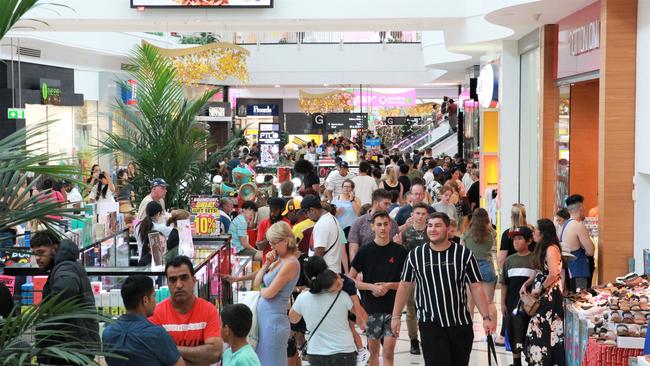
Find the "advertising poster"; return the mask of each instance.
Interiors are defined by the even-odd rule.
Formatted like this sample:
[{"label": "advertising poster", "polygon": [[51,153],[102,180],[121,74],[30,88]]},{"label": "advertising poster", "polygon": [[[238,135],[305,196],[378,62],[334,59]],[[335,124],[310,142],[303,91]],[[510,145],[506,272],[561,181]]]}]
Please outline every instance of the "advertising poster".
[{"label": "advertising poster", "polygon": [[190,197],[190,212],[194,218],[192,233],[197,236],[206,235],[219,235],[220,231],[219,218],[219,210],[218,205],[220,196],[202,196],[194,195]]},{"label": "advertising poster", "polygon": [[131,0],[131,7],[135,8],[140,7],[186,7],[190,8],[195,7],[216,7],[227,8],[231,7],[242,8],[273,8],[273,0]]}]

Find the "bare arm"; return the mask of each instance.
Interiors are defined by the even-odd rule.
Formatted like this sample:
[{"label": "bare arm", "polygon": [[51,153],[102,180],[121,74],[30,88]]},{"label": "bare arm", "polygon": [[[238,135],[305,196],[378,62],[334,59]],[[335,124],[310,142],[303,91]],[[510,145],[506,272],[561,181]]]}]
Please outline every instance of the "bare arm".
[{"label": "bare arm", "polygon": [[296,324],[299,323],[302,318],[302,315],[294,310],[292,307],[289,312],[289,319],[292,324]]},{"label": "bare arm", "polygon": [[344,269],[344,273],[346,273],[346,275],[349,271],[348,259],[348,255],[344,244],[341,246],[342,256],[342,264]]},{"label": "bare arm", "polygon": [[218,362],[221,358],[223,347],[223,342],[221,338],[217,337],[213,337],[205,340],[205,344],[200,346],[192,347],[187,347],[179,346],[178,349],[183,359],[187,361],[187,363],[204,364],[210,364]]},{"label": "bare arm", "polygon": [[265,264],[256,272],[255,279],[253,285],[253,287],[259,287],[263,283],[263,279],[264,275],[268,272],[269,267],[271,263],[267,260]]},{"label": "bare arm", "polygon": [[578,231],[578,238],[580,242],[580,243],[584,249],[587,256],[593,256],[595,252],[595,246],[589,234],[588,230],[584,225],[580,225],[580,227]]},{"label": "bare arm", "polygon": [[359,249],[359,243],[355,243],[351,242],[349,244],[349,261],[352,262],[356,256],[357,253]]},{"label": "bare arm", "polygon": [[503,269],[503,266],[507,258],[508,251],[506,250],[500,250],[497,258],[498,267],[500,270]]},{"label": "bare arm", "polygon": [[401,318],[402,312],[407,301],[410,291],[412,291],[414,287],[414,283],[412,282],[401,281],[398,289],[396,294],[395,301],[392,314],[391,327],[394,334],[399,334],[399,331],[401,323]]},{"label": "bare arm", "polygon": [[353,202],[352,200],[352,205],[356,215],[358,216],[360,212],[361,208],[361,203],[358,197],[354,197]]},{"label": "bare arm", "polygon": [[503,315],[505,316],[507,312],[507,292],[508,288],[506,284],[502,283],[501,286],[501,306]]},{"label": "bare arm", "polygon": [[325,247],[318,247],[314,249],[314,255],[317,256],[323,257],[325,254]]},{"label": "bare arm", "polygon": [[546,256],[546,260],[548,264],[549,273],[546,279],[542,284],[543,288],[546,289],[553,285],[560,279],[561,275],[560,267],[561,258],[561,254],[559,249],[555,246],[551,246],[547,251]]},{"label": "bare arm", "polygon": [[491,319],[490,316],[489,304],[486,296],[485,291],[481,282],[477,282],[473,283],[470,283],[470,291],[477,307],[479,311],[483,318],[483,326],[486,334],[490,334],[494,332],[496,328],[496,319]]}]

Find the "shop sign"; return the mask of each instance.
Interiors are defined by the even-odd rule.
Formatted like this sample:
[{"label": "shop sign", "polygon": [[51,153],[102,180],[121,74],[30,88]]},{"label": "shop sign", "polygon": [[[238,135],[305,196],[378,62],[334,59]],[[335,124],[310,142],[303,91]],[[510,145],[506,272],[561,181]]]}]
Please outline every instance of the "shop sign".
[{"label": "shop sign", "polygon": [[368,113],[330,113],[325,116],[325,120],[327,127],[327,129],[331,130],[350,129],[368,129]]},{"label": "shop sign", "polygon": [[192,195],[190,198],[190,212],[193,216],[194,214],[193,231],[195,235],[215,235],[219,234],[219,207],[218,209],[219,200],[219,196],[208,196]]},{"label": "shop sign", "polygon": [[412,124],[417,124],[421,122],[421,117],[397,116],[399,117],[387,117],[386,120],[386,125],[405,125],[409,123]]},{"label": "shop sign", "polygon": [[496,108],[498,105],[498,83],[499,79],[498,74],[498,67],[493,64],[486,64],[481,70],[477,85],[477,91],[479,102],[483,108]]},{"label": "shop sign", "polygon": [[277,104],[267,104],[261,105],[257,104],[253,104],[247,106],[246,112],[248,116],[279,116],[279,109]]},{"label": "shop sign", "polygon": [[321,113],[315,113],[317,114],[313,114],[312,118],[314,126],[317,128],[322,128],[324,125],[325,119],[325,115]]},{"label": "shop sign", "polygon": [[278,158],[279,156],[279,143],[270,144],[260,143],[260,155],[261,157],[259,165],[263,167],[277,167],[279,164]]},{"label": "shop sign", "polygon": [[225,117],[226,115],[226,111],[225,107],[217,106],[211,106],[209,107],[208,108],[208,116],[211,117]]},{"label": "shop sign", "polygon": [[365,145],[369,147],[377,147],[381,145],[381,139],[379,138],[367,138],[365,141]]},{"label": "shop sign", "polygon": [[568,32],[570,52],[572,56],[576,56],[599,48],[600,44],[600,20],[596,20],[587,24],[572,30]]},{"label": "shop sign", "polygon": [[218,209],[219,197],[217,196],[212,196],[190,195],[190,214],[198,214],[202,213],[207,214],[219,214],[219,207]]},{"label": "shop sign", "polygon": [[61,90],[60,86],[61,84],[59,80],[45,79],[41,79],[40,82],[41,95],[42,99],[42,104],[49,105],[61,105]]},{"label": "shop sign", "polygon": [[25,109],[23,108],[8,108],[8,119],[25,119]]},{"label": "shop sign", "polygon": [[201,213],[196,215],[194,221],[194,234],[198,236],[203,235],[218,235],[219,233],[218,215]]},{"label": "shop sign", "polygon": [[399,91],[395,89],[374,89],[371,91],[363,91],[363,93],[354,90],[354,106],[360,106],[377,108],[390,107],[403,107],[414,106],[416,103],[416,89],[411,89]]},{"label": "shop sign", "polygon": [[259,123],[258,141],[263,144],[280,144],[280,125],[273,123]]}]

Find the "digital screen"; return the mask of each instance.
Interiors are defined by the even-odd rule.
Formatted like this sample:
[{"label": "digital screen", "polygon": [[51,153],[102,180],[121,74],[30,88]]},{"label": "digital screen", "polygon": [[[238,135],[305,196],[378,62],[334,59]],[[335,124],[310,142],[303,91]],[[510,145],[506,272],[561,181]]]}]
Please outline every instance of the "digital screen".
[{"label": "digital screen", "polygon": [[189,8],[198,7],[233,8],[273,8],[273,0],[131,0],[131,8],[144,7],[185,7]]},{"label": "digital screen", "polygon": [[330,113],[325,116],[325,120],[328,129],[332,130],[345,129],[368,129],[368,113]]}]

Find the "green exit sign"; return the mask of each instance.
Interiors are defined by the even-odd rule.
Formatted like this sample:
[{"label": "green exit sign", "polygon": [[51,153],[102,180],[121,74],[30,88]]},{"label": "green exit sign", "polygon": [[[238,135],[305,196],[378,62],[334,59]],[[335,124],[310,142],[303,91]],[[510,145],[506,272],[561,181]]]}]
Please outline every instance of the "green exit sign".
[{"label": "green exit sign", "polygon": [[8,108],[8,119],[24,119],[25,117],[25,109],[23,108]]}]

